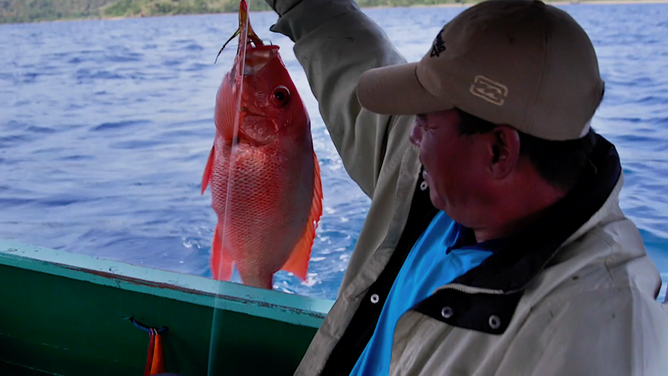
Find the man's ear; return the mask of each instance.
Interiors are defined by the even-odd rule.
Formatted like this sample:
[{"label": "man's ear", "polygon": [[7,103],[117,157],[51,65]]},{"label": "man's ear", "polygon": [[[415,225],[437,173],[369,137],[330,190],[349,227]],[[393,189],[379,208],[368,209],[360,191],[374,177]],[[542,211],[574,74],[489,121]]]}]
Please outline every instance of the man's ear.
[{"label": "man's ear", "polygon": [[520,142],[519,133],[513,127],[502,125],[497,127],[488,134],[489,152],[489,162],[488,167],[494,179],[503,179],[509,175],[516,167],[520,153]]}]

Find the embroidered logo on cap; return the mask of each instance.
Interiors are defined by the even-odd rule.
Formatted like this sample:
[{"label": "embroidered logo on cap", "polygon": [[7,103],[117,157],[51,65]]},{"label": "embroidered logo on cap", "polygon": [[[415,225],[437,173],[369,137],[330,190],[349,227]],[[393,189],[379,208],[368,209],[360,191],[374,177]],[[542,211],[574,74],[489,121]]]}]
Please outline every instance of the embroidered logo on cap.
[{"label": "embroidered logo on cap", "polygon": [[441,35],[441,31],[436,37],[433,43],[430,55],[430,57],[436,57],[440,56],[440,53],[445,51],[446,49],[443,39]]},{"label": "embroidered logo on cap", "polygon": [[502,106],[503,105],[508,94],[508,88],[502,84],[489,79],[481,75],[474,77],[474,81],[470,88],[472,94],[498,106]]}]

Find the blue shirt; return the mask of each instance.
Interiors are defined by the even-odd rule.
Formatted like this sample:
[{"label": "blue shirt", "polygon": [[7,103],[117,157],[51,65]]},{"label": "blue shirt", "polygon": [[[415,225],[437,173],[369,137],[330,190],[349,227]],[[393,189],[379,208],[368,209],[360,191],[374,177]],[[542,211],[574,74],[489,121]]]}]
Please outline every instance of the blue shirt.
[{"label": "blue shirt", "polygon": [[462,236],[463,227],[456,223],[440,210],[414,245],[396,278],[386,300],[373,335],[364,349],[350,375],[355,376],[373,376],[388,375],[389,371],[394,329],[399,318],[416,304],[430,296],[436,288],[443,286],[477,266],[493,253],[475,245],[469,247],[455,248]]}]

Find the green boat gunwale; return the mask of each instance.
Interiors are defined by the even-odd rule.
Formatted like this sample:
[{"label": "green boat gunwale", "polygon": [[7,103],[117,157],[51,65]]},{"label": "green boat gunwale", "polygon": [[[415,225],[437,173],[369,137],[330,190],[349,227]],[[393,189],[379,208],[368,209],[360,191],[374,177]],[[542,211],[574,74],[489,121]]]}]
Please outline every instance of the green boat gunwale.
[{"label": "green boat gunwale", "polygon": [[208,278],[146,267],[92,256],[45,248],[8,240],[0,240],[0,264],[64,277],[141,293],[210,307],[280,321],[297,325],[318,328],[333,304],[333,301],[255,288],[231,282],[219,281]]}]

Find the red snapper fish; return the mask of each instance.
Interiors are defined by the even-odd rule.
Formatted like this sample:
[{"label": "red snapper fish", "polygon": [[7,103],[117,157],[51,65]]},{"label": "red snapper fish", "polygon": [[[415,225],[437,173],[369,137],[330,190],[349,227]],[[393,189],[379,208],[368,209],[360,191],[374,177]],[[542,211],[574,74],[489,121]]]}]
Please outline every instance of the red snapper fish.
[{"label": "red snapper fish", "polygon": [[319,164],[313,148],[309,116],[294,84],[280,56],[278,46],[263,44],[250,25],[247,2],[242,0],[240,4],[239,29],[230,39],[239,34],[239,47],[231,71],[226,74],[216,96],[214,119],[216,129],[214,143],[202,179],[202,195],[211,184],[212,206],[218,217],[212,244],[211,266],[213,277],[219,280],[230,280],[235,265],[244,284],[272,290],[273,274],[280,270],[292,272],[303,281],[306,277],[316,228],[322,213],[322,190]]}]

